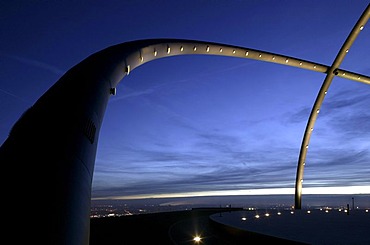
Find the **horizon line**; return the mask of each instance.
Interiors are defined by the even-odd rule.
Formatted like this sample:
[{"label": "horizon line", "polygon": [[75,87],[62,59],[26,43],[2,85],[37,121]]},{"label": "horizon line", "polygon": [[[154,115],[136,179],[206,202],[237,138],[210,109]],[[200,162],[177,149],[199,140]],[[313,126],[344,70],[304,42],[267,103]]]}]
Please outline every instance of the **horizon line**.
[{"label": "horizon line", "polygon": [[[248,195],[252,196],[273,195],[294,195],[294,188],[269,188],[265,189],[259,189],[237,190],[210,191],[196,192],[169,193],[163,194],[146,194],[123,196],[117,196],[95,197],[91,198],[91,200],[127,200],[150,199],[171,198],[200,197],[223,196],[244,196]],[[363,195],[370,194],[370,186],[347,186],[345,187],[306,187],[304,195],[335,195],[339,194],[346,195]]]}]

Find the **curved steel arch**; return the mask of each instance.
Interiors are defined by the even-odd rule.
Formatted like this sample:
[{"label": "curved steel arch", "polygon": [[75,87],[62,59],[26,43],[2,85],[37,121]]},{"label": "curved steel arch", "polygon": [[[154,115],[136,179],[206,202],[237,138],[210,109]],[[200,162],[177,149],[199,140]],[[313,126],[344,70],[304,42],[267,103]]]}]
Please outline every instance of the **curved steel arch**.
[{"label": "curved steel arch", "polygon": [[[308,120],[303,139],[301,146],[299,158],[296,175],[295,192],[295,209],[301,209],[302,189],[303,176],[306,157],[310,139],[321,106],[333,79],[335,75],[343,73],[343,71],[338,70],[339,67],[350,48],[360,32],[364,27],[368,20],[370,15],[370,6],[369,4],[355,25],[347,38],[341,48],[332,64],[328,70],[325,78],[318,94]],[[362,79],[358,75],[357,80]]]},{"label": "curved steel arch", "polygon": [[[123,57],[121,65],[124,69],[121,72],[117,71],[118,78],[117,81],[121,81],[125,75],[127,75],[134,69],[148,62],[161,58],[180,55],[193,55],[197,54],[202,55],[212,55],[251,59],[279,64],[324,73],[328,73],[331,67],[314,62],[280,54],[242,47],[210,42],[206,42],[193,40],[175,39],[154,39],[150,40],[145,40],[145,43],[140,47]],[[344,70],[338,69],[334,75],[340,77],[358,82],[364,83],[370,85],[370,77],[360,74]],[[141,44],[142,41],[134,41],[132,44],[136,42]],[[113,84],[112,85],[117,86],[117,84]]]},{"label": "curved steel arch", "polygon": [[[337,69],[342,58],[338,58],[332,66],[328,66],[287,56],[236,46],[190,40],[170,39],[152,39],[128,42],[112,46],[91,55],[69,70],[29,108],[15,124],[6,140],[0,147],[0,161],[9,173],[18,172],[20,181],[33,191],[32,193],[38,201],[48,203],[47,207],[29,204],[33,208],[50,214],[38,217],[40,226],[33,233],[33,237],[29,237],[30,242],[34,241],[39,243],[44,241],[48,244],[89,244],[89,239],[91,188],[99,133],[108,101],[111,95],[115,94],[115,89],[119,82],[134,69],[143,64],[156,59],[177,55],[197,54],[218,55],[259,60],[297,67],[327,74],[325,86],[329,85],[333,76],[338,76],[360,82],[370,84],[370,77],[342,70]],[[21,213],[11,219],[22,218],[23,226],[34,227],[32,220],[26,223]],[[21,196],[12,196],[12,201],[23,201]]]}]

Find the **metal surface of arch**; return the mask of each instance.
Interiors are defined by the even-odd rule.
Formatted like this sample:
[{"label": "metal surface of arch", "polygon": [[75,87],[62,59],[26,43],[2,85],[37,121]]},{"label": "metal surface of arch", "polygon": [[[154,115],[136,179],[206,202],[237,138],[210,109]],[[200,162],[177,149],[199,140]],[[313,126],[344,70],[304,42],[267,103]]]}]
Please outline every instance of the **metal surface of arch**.
[{"label": "metal surface of arch", "polygon": [[[296,175],[295,192],[295,209],[301,209],[302,189],[303,176],[305,164],[309,143],[316,120],[320,111],[321,106],[333,79],[335,75],[343,72],[338,70],[340,65],[360,32],[364,27],[368,20],[370,15],[370,6],[369,4],[355,25],[347,38],[341,48],[332,64],[328,70],[326,76],[320,89],[310,114],[305,131],[303,139],[301,146],[297,169]],[[360,81],[360,75],[356,78]]]}]

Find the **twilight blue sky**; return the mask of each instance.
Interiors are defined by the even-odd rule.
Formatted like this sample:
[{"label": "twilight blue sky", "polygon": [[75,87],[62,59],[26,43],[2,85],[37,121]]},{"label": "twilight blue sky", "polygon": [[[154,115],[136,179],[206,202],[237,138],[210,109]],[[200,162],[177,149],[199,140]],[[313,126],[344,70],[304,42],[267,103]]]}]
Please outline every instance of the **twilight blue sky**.
[{"label": "twilight blue sky", "polygon": [[[294,193],[295,176],[301,142],[310,111],[325,75],[301,69],[246,59],[197,55],[170,57],[150,62],[136,69],[117,86],[117,95],[110,99],[101,130],[93,180],[93,198],[123,198],[194,195],[280,193]],[[267,51],[330,65],[354,25],[368,4],[367,0],[312,1],[234,0],[162,1],[136,0],[82,1],[38,0],[20,1],[16,0],[0,2],[0,145],[5,140],[12,126],[22,113],[68,70],[88,56],[109,46],[128,41],[150,38],[177,38],[216,42]],[[335,77],[326,97],[311,138],[304,175],[303,193],[337,193],[340,187],[339,193],[370,193],[370,85]],[[360,34],[340,68],[370,76],[370,29],[368,24]]]}]

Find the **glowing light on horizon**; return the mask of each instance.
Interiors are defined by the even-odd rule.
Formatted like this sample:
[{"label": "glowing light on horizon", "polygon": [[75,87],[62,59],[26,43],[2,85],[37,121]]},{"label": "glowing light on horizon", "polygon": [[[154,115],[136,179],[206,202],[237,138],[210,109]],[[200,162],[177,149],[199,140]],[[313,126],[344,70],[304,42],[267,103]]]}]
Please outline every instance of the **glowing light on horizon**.
[{"label": "glowing light on horizon", "polygon": [[[231,196],[254,195],[294,195],[294,188],[271,188],[267,189],[259,189],[237,190],[212,191],[194,192],[171,193],[165,194],[148,194],[125,196],[110,196],[98,198],[92,198],[92,200],[116,199],[125,200],[135,199],[158,198],[168,198],[191,197],[214,196]],[[304,194],[348,194],[352,195],[357,194],[370,194],[370,186],[347,186],[345,187],[306,187],[304,190]]]}]

